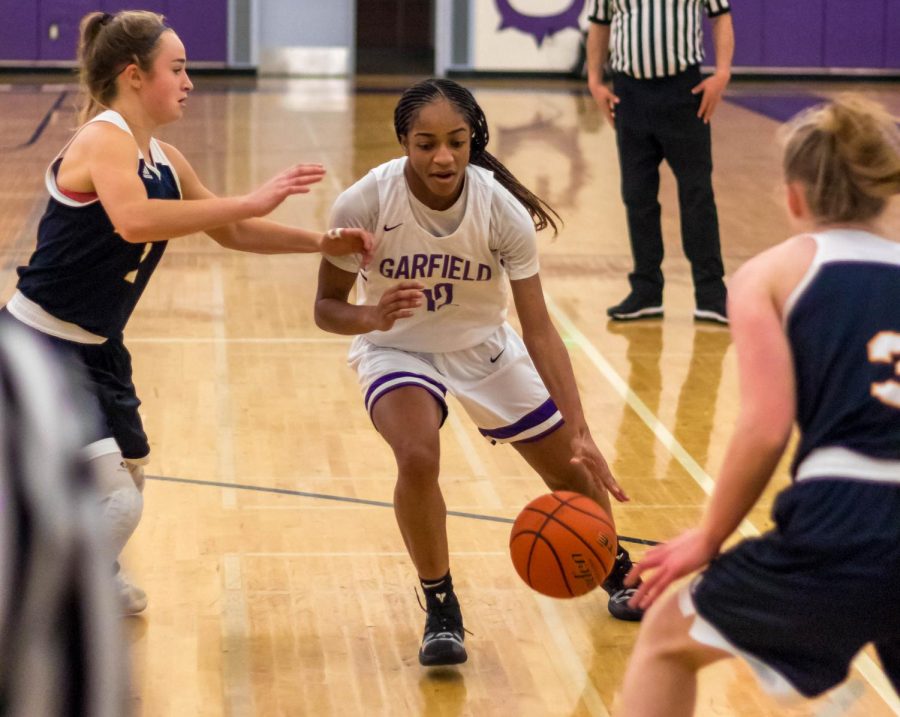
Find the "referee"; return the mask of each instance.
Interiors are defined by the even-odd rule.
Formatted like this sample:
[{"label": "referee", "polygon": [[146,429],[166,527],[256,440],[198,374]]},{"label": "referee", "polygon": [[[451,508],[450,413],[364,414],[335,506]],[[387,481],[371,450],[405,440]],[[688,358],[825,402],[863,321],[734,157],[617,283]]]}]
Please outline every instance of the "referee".
[{"label": "referee", "polygon": [[[594,99],[610,123],[615,127],[621,174],[621,192],[626,208],[634,270],[629,275],[631,290],[626,299],[606,311],[612,320],[630,320],[663,316],[663,277],[661,266],[664,254],[658,197],[660,162],[665,158],[677,179],[683,249],[691,265],[696,305],[694,320],[727,324],[726,293],[717,218],[711,179],[712,166],[709,122],[729,81],[734,42],[729,0],[592,0],[587,47],[588,85]],[[699,66],[703,58],[701,13],[704,9],[711,18],[717,68],[712,76],[702,79]],[[607,61],[612,71],[613,90],[604,85],[603,66]]]}]

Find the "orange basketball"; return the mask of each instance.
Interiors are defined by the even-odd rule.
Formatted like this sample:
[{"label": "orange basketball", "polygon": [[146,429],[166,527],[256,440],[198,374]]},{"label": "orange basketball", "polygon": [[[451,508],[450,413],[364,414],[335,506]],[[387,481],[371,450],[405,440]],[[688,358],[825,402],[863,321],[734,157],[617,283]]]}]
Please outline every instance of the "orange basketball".
[{"label": "orange basketball", "polygon": [[531,587],[542,594],[556,598],[570,598],[585,594],[598,586],[606,579],[614,564],[617,548],[617,538],[610,518],[598,504],[584,495],[567,491],[556,491],[537,498],[524,507],[514,522],[510,538],[510,550],[513,563],[520,577]]}]

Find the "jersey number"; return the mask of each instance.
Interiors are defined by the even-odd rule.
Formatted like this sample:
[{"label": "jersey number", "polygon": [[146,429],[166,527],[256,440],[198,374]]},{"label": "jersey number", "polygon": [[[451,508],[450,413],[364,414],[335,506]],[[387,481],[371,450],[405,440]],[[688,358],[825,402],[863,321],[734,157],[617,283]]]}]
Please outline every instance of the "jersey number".
[{"label": "jersey number", "polygon": [[137,268],[127,273],[124,278],[125,282],[134,283],[136,279],[140,266],[140,265],[145,259],[153,247],[153,243],[146,243]]},{"label": "jersey number", "polygon": [[[877,334],[868,344],[868,356],[870,361],[874,363],[886,363],[894,365],[896,375],[900,377],[900,333],[884,331]],[[900,381],[894,380],[888,380],[883,382],[873,383],[871,387],[871,394],[884,403],[893,407],[900,408]]]},{"label": "jersey number", "polygon": [[424,289],[423,293],[426,299],[427,311],[436,311],[445,306],[452,304],[453,298],[453,283],[446,282],[436,284],[433,289]]}]

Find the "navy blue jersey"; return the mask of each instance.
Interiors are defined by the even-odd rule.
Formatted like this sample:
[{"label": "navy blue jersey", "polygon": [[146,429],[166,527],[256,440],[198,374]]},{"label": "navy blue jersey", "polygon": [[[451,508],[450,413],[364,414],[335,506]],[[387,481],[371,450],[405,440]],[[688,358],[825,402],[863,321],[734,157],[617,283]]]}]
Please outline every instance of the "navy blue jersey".
[{"label": "navy blue jersey", "polygon": [[[64,194],[56,185],[56,173],[62,160],[62,151],[47,171],[47,185],[51,195],[45,212],[39,224],[37,246],[27,265],[19,268],[18,291],[54,317],[77,325],[91,333],[108,338],[120,335],[164,252],[167,242],[163,241],[141,244],[128,243],[117,233],[101,203],[95,199],[80,201]],[[181,195],[177,177],[156,139],[151,141],[152,165],[139,154],[136,158],[136,169],[150,199],[179,199]],[[123,119],[116,112],[106,111],[92,120],[110,122],[129,132]]]},{"label": "navy blue jersey", "polygon": [[879,461],[900,461],[900,244],[861,231],[835,230],[814,235],[818,251],[806,276],[793,293],[786,306],[786,329],[794,360],[797,398],[797,419],[802,436],[793,463],[795,476],[799,466],[813,451],[841,449],[844,455],[856,455]]}]

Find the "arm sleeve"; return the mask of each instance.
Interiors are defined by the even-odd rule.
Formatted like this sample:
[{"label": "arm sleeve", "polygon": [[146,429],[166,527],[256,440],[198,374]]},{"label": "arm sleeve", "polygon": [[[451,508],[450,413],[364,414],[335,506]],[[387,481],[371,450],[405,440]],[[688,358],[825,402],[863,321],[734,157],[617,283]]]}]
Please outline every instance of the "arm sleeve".
[{"label": "arm sleeve", "polygon": [[[610,6],[610,0],[591,0],[590,4],[590,8],[587,19],[591,22],[602,24],[610,24],[612,21],[612,12]],[[727,0],[723,0],[726,4]]]},{"label": "arm sleeve", "polygon": [[707,13],[710,18],[725,14],[730,12],[731,8],[729,0],[706,0]]},{"label": "arm sleeve", "polygon": [[497,183],[494,188],[491,211],[491,249],[499,254],[511,280],[525,279],[538,273],[539,267],[536,232],[533,221],[527,211],[509,191]]},{"label": "arm sleeve", "polygon": [[[329,228],[362,228],[375,235],[379,213],[378,188],[374,174],[369,173],[339,195],[332,207],[328,224]],[[325,256],[324,258],[338,268],[353,273],[357,272],[360,267],[360,255],[348,255],[346,256]]]}]

